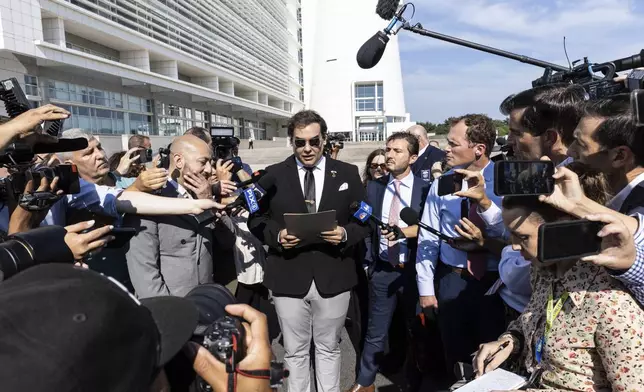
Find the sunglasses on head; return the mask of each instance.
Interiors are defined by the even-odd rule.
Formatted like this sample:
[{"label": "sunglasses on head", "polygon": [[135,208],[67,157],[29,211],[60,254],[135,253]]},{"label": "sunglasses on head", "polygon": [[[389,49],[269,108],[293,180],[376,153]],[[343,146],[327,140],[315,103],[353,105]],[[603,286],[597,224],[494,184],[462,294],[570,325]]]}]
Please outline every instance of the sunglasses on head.
[{"label": "sunglasses on head", "polygon": [[[315,148],[320,147],[321,143],[321,140],[319,136],[316,136],[308,141],[309,146],[313,148]],[[307,140],[303,139],[296,139],[298,138],[294,139],[294,144],[296,148],[304,148],[307,144]]]},{"label": "sunglasses on head", "polygon": [[379,164],[373,163],[369,165],[372,170],[375,170],[379,168],[384,171],[387,169],[387,165],[385,163]]}]

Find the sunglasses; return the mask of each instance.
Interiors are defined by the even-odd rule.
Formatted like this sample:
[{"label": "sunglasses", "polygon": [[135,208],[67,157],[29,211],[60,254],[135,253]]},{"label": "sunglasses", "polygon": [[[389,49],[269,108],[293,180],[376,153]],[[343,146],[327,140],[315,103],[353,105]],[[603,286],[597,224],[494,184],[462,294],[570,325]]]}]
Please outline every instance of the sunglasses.
[{"label": "sunglasses", "polygon": [[[319,148],[321,144],[321,140],[319,136],[316,136],[308,141],[309,146],[313,148]],[[294,141],[294,144],[296,148],[304,148],[307,144],[307,140],[301,139],[297,139],[297,137]]]},{"label": "sunglasses", "polygon": [[370,168],[373,170],[375,170],[379,168],[383,171],[385,171],[387,169],[387,165],[385,163],[379,164],[372,163],[371,165],[370,163]]}]

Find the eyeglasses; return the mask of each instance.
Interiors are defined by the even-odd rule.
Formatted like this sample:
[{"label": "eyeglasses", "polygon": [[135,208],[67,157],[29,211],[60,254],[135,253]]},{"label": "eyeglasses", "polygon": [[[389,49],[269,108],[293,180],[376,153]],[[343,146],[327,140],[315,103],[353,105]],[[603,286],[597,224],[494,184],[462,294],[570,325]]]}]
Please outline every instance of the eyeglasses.
[{"label": "eyeglasses", "polygon": [[[316,136],[308,141],[309,146],[312,148],[319,148],[321,144],[321,140],[319,136]],[[296,148],[304,148],[307,144],[307,140],[303,139],[297,139],[297,137],[294,141],[294,144]]]},{"label": "eyeglasses", "polygon": [[383,171],[386,171],[387,167],[387,165],[383,163],[381,164],[372,163],[371,165],[370,163],[370,168],[373,170],[375,170],[379,168]]}]

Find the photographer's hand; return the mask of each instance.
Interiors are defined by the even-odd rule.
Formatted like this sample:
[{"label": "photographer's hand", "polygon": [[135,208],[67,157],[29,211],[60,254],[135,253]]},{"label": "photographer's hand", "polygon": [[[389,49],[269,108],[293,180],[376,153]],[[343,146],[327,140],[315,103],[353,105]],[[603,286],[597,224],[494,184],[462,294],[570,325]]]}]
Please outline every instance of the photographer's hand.
[{"label": "photographer's hand", "polygon": [[140,154],[134,154],[139,151],[143,149],[139,147],[135,147],[127,151],[120,160],[119,164],[116,170],[115,170],[119,175],[124,176],[130,171],[131,166],[140,156]]},{"label": "photographer's hand", "polygon": [[222,159],[218,159],[215,164],[215,174],[219,181],[231,181],[233,174],[232,172],[234,165],[232,161],[228,161],[224,163]]},{"label": "photographer's hand", "polygon": [[147,193],[152,192],[161,188],[165,185],[168,179],[168,170],[161,168],[153,168],[142,171],[137,178],[134,183],[136,190]]},{"label": "photographer's hand", "polygon": [[[11,216],[8,229],[8,235],[26,231],[37,227],[44,220],[48,213],[49,208],[39,211],[30,211],[23,208],[18,204],[16,200],[12,198],[12,205],[10,205]],[[58,194],[62,194],[61,190],[56,191],[59,179],[57,176],[52,180],[51,187],[46,177],[42,177],[38,188],[35,192],[50,192]],[[29,180],[26,185],[23,194],[29,194],[33,192],[33,180]]]},{"label": "photographer's hand", "polygon": [[464,179],[468,182],[468,189],[454,193],[455,196],[464,197],[468,198],[479,205],[482,211],[486,211],[490,207],[492,203],[485,193],[485,179],[480,171],[472,171],[461,169],[456,169],[455,172],[464,175]]},{"label": "photographer's hand", "polygon": [[51,143],[56,141],[56,138],[48,135],[44,135],[33,130],[45,121],[50,121],[66,119],[72,114],[66,110],[50,104],[38,108],[29,110],[4,124],[0,125],[0,148],[6,147],[14,138],[19,137],[29,144],[32,145],[36,143]]},{"label": "photographer's hand", "polygon": [[582,261],[590,262],[596,265],[601,266],[617,271],[625,271],[631,268],[635,262],[636,252],[633,236],[622,220],[608,214],[587,215],[585,218],[592,221],[602,222],[607,224],[599,231],[598,236],[602,238],[601,249],[600,254],[583,257]]},{"label": "photographer's hand", "polygon": [[[246,338],[247,356],[238,364],[238,369],[242,371],[237,377],[236,391],[242,392],[271,392],[270,381],[266,379],[247,377],[243,375],[243,371],[260,370],[269,370],[272,356],[268,332],[267,320],[264,314],[247,305],[239,304],[226,306],[226,312],[232,315],[241,317],[251,325],[243,324],[246,330]],[[194,351],[197,347],[193,342],[186,349],[194,358],[193,367],[196,373],[204,379],[217,392],[227,392],[228,380],[225,365],[214,357],[204,347],[198,347],[195,356]]]},{"label": "photographer's hand", "polygon": [[90,221],[82,222],[65,227],[67,233],[64,238],[65,242],[72,252],[76,261],[81,260],[84,258],[91,252],[97,251],[101,249],[110,241],[114,239],[114,236],[107,236],[113,228],[113,226],[106,226],[81,234],[84,230],[88,230],[94,226],[95,221]]}]

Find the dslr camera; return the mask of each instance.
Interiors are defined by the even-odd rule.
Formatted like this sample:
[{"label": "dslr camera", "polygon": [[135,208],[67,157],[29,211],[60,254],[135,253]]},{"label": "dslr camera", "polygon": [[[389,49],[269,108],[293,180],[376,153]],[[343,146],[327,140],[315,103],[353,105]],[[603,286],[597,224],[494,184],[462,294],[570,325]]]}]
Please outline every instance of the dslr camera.
[{"label": "dslr camera", "polygon": [[[21,142],[17,141],[9,145],[0,152],[0,166],[7,168],[10,174],[8,178],[0,179],[0,200],[6,200],[11,197],[15,197],[23,208],[31,210],[41,210],[48,207],[61,197],[48,192],[36,192],[26,195],[22,195],[26,184],[29,180],[33,180],[34,188],[39,186],[41,178],[45,177],[51,182],[55,177],[59,177],[58,189],[62,190],[63,194],[74,194],[80,192],[79,178],[77,168],[73,165],[61,165],[51,168],[42,165],[34,165],[35,154],[46,154],[58,152],[76,151],[87,147],[87,140],[81,138],[76,139],[59,140],[54,143],[38,143],[31,146]],[[15,77],[0,81],[0,97],[10,118],[14,118],[24,113],[32,108]],[[54,121],[46,121],[34,131],[46,134],[56,139],[63,128],[63,119]]]},{"label": "dslr camera", "polygon": [[[226,365],[226,370],[230,377],[236,371],[238,363],[242,361],[246,355],[245,338],[246,340],[245,329],[240,318],[227,315],[225,309],[226,305],[238,303],[235,298],[224,286],[217,284],[205,284],[196,287],[185,296],[197,306],[199,316],[198,323],[192,340],[203,346],[217,359]],[[271,388],[278,388],[288,376],[288,372],[281,363],[272,362],[270,369],[254,371],[244,371],[254,377],[270,379]],[[213,391],[209,384],[197,376],[196,382],[198,390],[204,392]]]},{"label": "dslr camera", "polygon": [[328,155],[335,149],[340,150],[344,148],[344,144],[345,138],[343,134],[329,134],[324,148],[324,155]]}]

